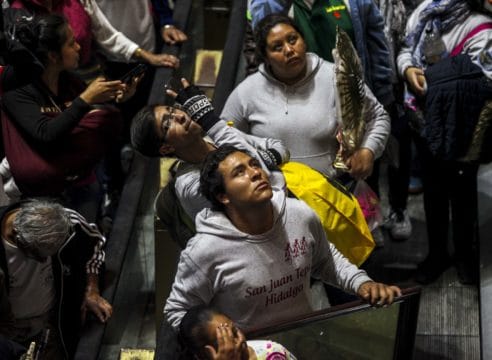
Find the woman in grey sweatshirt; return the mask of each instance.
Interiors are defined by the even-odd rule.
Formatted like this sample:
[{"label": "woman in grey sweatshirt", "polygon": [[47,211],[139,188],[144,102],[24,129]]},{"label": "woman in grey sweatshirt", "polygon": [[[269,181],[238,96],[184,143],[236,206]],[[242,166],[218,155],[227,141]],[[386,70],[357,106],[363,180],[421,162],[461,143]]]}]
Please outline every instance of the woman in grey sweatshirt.
[{"label": "woman in grey sweatshirt", "polygon": [[[264,63],[260,65],[258,72],[246,78],[229,96],[221,115],[224,120],[233,122],[236,127],[244,132],[263,137],[273,137],[281,140],[291,153],[291,160],[301,162],[329,176],[337,176],[332,164],[339,147],[336,135],[341,121],[338,109],[340,105],[335,84],[334,65],[311,53],[306,53],[306,46],[301,34],[297,32],[289,18],[285,17],[285,22],[272,27],[263,41],[257,41],[257,46],[263,54]],[[369,175],[372,168],[372,162],[382,154],[390,131],[389,117],[383,107],[376,99],[369,87],[365,86],[367,107],[366,132],[361,145],[361,151],[355,154],[354,158],[364,153],[370,164],[364,164],[364,169],[355,171],[357,166],[353,164],[354,176],[363,178]],[[286,31],[279,37],[271,38],[279,26]]]}]

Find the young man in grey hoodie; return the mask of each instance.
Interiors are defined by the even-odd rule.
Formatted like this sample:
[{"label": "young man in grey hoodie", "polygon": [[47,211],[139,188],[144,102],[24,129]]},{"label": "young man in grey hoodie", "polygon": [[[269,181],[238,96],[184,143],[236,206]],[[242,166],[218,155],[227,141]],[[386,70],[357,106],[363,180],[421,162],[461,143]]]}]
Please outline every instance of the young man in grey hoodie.
[{"label": "young man in grey hoodie", "polygon": [[205,209],[196,216],[197,235],[189,241],[181,256],[172,290],[164,309],[166,320],[177,329],[185,312],[194,305],[209,304],[228,316],[244,331],[265,326],[312,312],[309,287],[311,277],[327,282],[357,295],[375,305],[381,306],[391,304],[396,296],[401,296],[399,287],[373,282],[365,272],[349,262],[327,239],[317,215],[303,202],[286,196],[284,190],[272,186],[267,175],[256,159],[234,147],[221,147],[207,156],[201,171],[200,181],[202,193],[212,204],[212,209]]}]

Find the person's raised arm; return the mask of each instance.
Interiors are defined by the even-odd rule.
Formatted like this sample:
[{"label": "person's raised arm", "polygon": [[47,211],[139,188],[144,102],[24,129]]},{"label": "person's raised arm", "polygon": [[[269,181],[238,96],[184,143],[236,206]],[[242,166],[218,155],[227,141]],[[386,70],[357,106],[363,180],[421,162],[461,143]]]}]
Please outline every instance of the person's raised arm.
[{"label": "person's raised arm", "polygon": [[425,92],[425,78],[423,70],[420,66],[416,65],[413,56],[415,49],[411,44],[409,36],[414,32],[419,20],[418,19],[418,15],[425,5],[423,1],[412,13],[407,22],[405,33],[405,42],[398,54],[397,61],[398,73],[406,82],[415,95],[423,95]]},{"label": "person's raised arm", "polygon": [[84,217],[76,211],[65,208],[69,215],[71,223],[87,235],[85,239],[89,240],[83,245],[93,249],[92,255],[86,264],[86,287],[83,302],[81,308],[81,315],[82,321],[85,321],[86,315],[88,311],[92,312],[101,322],[106,322],[111,316],[113,311],[112,307],[104,298],[100,296],[99,285],[99,274],[103,265],[105,256],[104,252],[105,238],[99,231],[96,224],[88,223]]},{"label": "person's raised arm", "polygon": [[158,54],[152,53],[143,49],[137,44],[124,35],[123,33],[115,29],[94,0],[81,0],[82,5],[90,17],[92,26],[91,30],[97,43],[105,53],[121,57],[124,61],[129,62],[133,59],[147,63],[153,66],[157,66],[179,68],[179,59],[173,55],[167,54]]},{"label": "person's raised arm", "polygon": [[397,296],[401,296],[401,290],[397,287],[375,282],[368,276],[364,270],[359,269],[340,253],[332,243],[328,241],[319,219],[316,214],[312,213],[313,229],[313,234],[317,239],[316,244],[314,248],[312,274],[313,277],[340,287],[344,290],[356,294],[362,299],[374,306],[390,305]]},{"label": "person's raised arm", "polygon": [[188,39],[185,33],[176,27],[173,20],[173,12],[169,4],[169,0],[152,0],[153,8],[159,19],[159,24],[161,31],[161,35],[164,41],[165,42],[171,45],[173,45],[184,42]]},{"label": "person's raised arm", "polygon": [[206,132],[221,119],[215,114],[213,106],[207,96],[195,85],[191,85],[186,79],[182,78],[181,81],[183,88],[177,92],[172,89],[167,89],[165,93],[174,98],[177,103],[181,105],[191,118],[198,123]]}]

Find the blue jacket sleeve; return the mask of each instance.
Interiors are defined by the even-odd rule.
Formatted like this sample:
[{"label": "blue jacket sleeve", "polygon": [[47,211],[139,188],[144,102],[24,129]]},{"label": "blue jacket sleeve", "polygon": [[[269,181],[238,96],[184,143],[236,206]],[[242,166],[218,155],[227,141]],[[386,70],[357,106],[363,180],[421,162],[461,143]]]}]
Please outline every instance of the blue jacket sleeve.
[{"label": "blue jacket sleeve", "polygon": [[166,25],[169,24],[174,24],[173,17],[173,11],[170,7],[169,2],[169,0],[151,0],[155,14],[159,17],[159,23],[161,28]]},{"label": "blue jacket sleeve", "polygon": [[281,13],[282,14],[287,14],[289,9],[292,4],[293,0],[251,0],[250,8],[251,18],[253,28],[255,28],[256,24],[261,20],[268,15],[273,14]]},{"label": "blue jacket sleeve", "polygon": [[392,70],[390,62],[390,54],[388,44],[384,34],[384,20],[379,10],[373,1],[365,1],[365,5],[364,14],[366,22],[365,24],[367,51],[369,58],[369,71],[371,78],[369,82],[376,97],[383,105],[387,105],[394,101],[392,82]]}]

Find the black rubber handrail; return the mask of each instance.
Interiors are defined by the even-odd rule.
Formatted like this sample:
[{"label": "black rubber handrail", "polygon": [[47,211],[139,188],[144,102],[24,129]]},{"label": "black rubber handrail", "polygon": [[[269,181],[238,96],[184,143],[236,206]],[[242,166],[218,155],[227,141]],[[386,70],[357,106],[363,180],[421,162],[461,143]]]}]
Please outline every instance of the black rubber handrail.
[{"label": "black rubber handrail", "polygon": [[247,0],[234,0],[231,9],[226,41],[224,46],[222,58],[214,92],[213,105],[217,114],[220,114],[228,97],[234,88],[238,69],[239,60],[242,53],[246,22]]},{"label": "black rubber handrail", "polygon": [[[139,204],[145,179],[149,176],[150,162],[159,160],[144,157],[136,154],[132,163],[131,170],[125,181],[113,224],[113,228],[105,249],[106,255],[105,269],[106,273],[104,288],[101,295],[112,303],[115,295],[131,235]],[[75,360],[96,360],[99,354],[106,325],[92,320],[84,328],[74,356]],[[147,103],[151,104],[164,103],[165,97],[163,86],[172,76],[174,70],[170,68],[158,68],[155,73],[150,94]],[[177,26],[182,29],[186,28],[191,7],[192,0],[180,0],[176,4],[174,12],[174,20]],[[161,52],[177,55],[181,47],[164,45]]]},{"label": "black rubber handrail", "polygon": [[[270,326],[252,330],[247,333],[248,338],[256,338],[278,332],[285,331],[310,324],[315,322],[322,321],[332,318],[338,317],[350,313],[371,308],[370,304],[362,300],[355,300],[321,310],[310,313],[308,316],[301,316],[295,319],[290,320],[277,323]],[[419,295],[421,291],[420,287],[413,287],[411,288],[402,289],[402,296],[395,300],[396,304],[405,301],[412,296]]]}]

